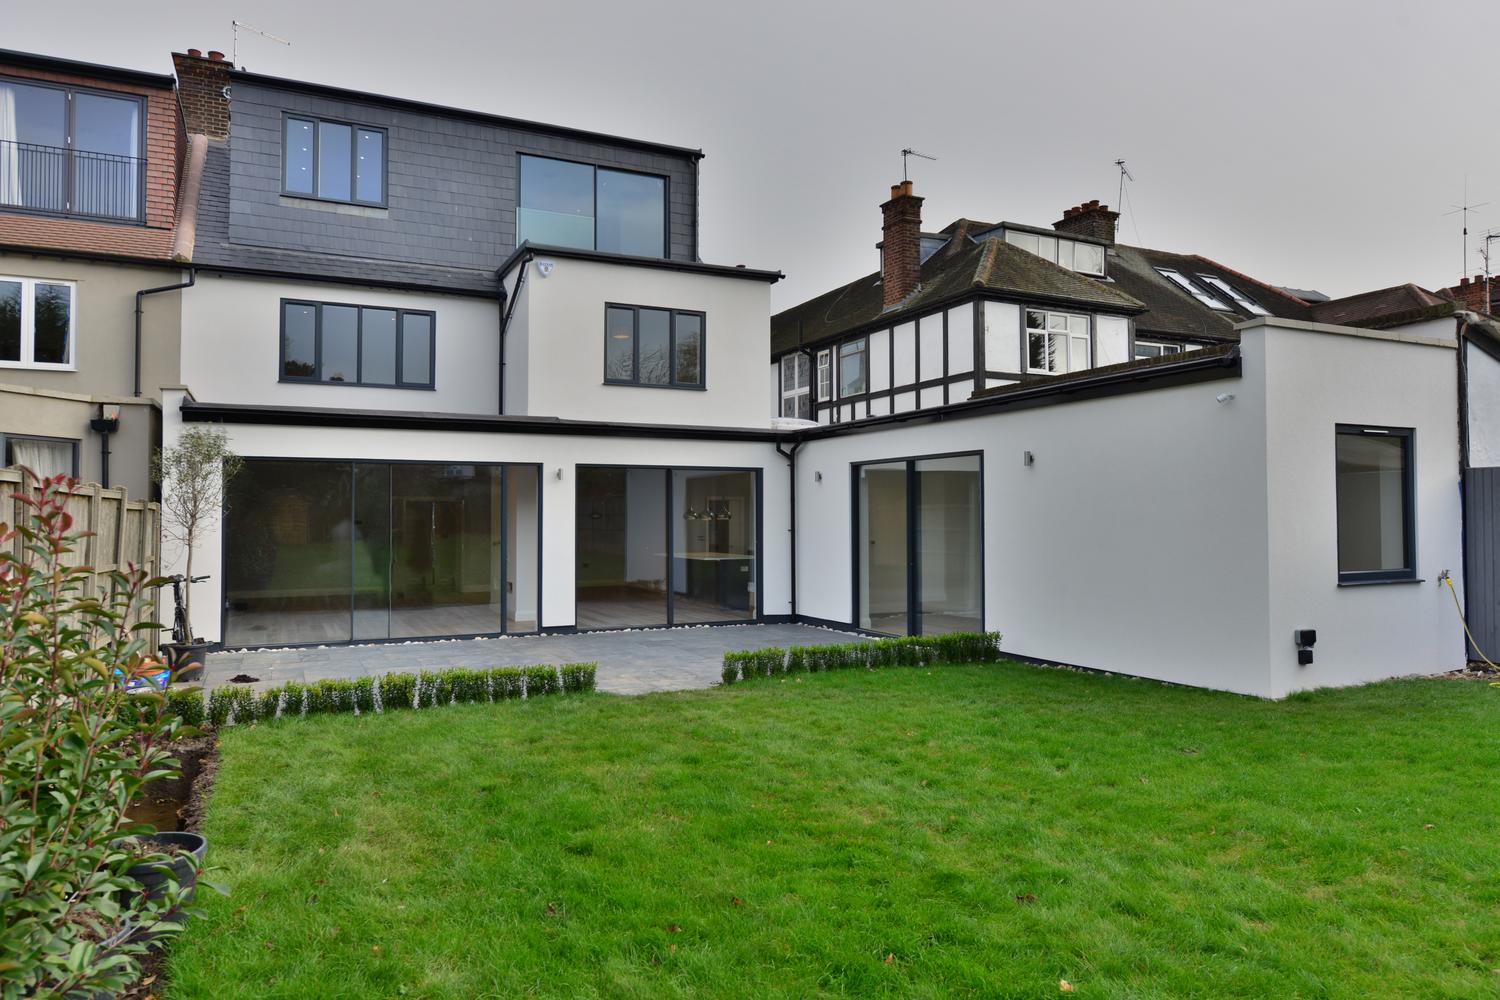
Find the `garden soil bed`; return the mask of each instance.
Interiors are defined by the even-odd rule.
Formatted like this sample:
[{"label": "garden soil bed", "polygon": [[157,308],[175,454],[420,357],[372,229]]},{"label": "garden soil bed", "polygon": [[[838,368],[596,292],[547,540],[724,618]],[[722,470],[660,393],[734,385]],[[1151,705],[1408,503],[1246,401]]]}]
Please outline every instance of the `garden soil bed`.
[{"label": "garden soil bed", "polygon": [[[181,764],[181,778],[154,781],[145,786],[126,812],[131,820],[150,823],[160,830],[199,832],[208,798],[211,792],[218,765],[218,755],[215,736],[207,735],[180,740],[169,748]],[[139,959],[141,974],[138,980],[118,995],[122,1000],[157,1000],[164,984],[165,948],[146,952]],[[191,922],[183,932],[191,933]]]}]

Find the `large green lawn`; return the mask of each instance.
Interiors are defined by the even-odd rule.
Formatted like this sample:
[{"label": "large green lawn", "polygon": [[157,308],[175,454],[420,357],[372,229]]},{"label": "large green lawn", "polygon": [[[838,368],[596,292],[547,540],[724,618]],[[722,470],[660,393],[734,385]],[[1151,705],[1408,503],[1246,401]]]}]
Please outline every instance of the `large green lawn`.
[{"label": "large green lawn", "polygon": [[1064,978],[1084,997],[1473,997],[1500,993],[1500,690],[1451,680],[1389,683],[1272,703],[1121,679],[1007,664],[813,675],[718,690],[634,698],[588,696],[355,717],[317,717],[229,731],[208,819],[209,859],[232,889],[173,948],[168,995],[175,998],[286,997],[1057,997]]}]

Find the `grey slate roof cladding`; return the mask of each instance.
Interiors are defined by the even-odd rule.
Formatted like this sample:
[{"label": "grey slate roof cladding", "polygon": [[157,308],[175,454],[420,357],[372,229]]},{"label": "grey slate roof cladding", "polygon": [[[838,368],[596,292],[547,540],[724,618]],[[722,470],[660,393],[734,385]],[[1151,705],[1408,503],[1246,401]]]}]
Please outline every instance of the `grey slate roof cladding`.
[{"label": "grey slate roof cladding", "polygon": [[955,233],[949,244],[921,265],[918,289],[900,307],[885,312],[879,271],[771,317],[773,357],[798,346],[818,343],[874,325],[895,323],[950,302],[985,293],[1032,301],[1060,303],[1128,315],[1140,312],[1145,306],[1132,296],[1108,284],[1075,273],[998,239],[975,243],[966,234],[993,226],[961,219],[943,231]]},{"label": "grey slate roof cladding", "polygon": [[[697,260],[697,151],[328,87],[234,72],[229,143],[210,143],[194,261],[203,267],[419,287],[479,294],[496,294],[495,268],[516,248],[516,220],[521,156],[531,154],[666,177],[666,256],[681,263]],[[385,128],[387,204],[382,208],[283,195],[283,121],[287,113]]]},{"label": "grey slate roof cladding", "polygon": [[440,290],[491,296],[497,294],[498,284],[492,267],[488,269],[449,268],[406,262],[284,248],[250,246],[231,243],[229,236],[230,173],[228,148],[224,142],[209,140],[198,213],[198,224],[193,263],[201,269],[272,274],[293,274],[330,280]]}]

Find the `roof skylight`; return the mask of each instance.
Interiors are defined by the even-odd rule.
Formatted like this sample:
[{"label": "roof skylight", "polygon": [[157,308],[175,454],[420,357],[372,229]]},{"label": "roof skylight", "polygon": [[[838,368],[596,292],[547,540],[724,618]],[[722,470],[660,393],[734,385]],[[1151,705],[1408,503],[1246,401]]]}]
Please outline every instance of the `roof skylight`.
[{"label": "roof skylight", "polygon": [[1230,307],[1224,302],[1207,290],[1191,281],[1188,277],[1175,270],[1167,268],[1157,268],[1158,272],[1187,292],[1204,305],[1216,310],[1225,311],[1230,311]]}]

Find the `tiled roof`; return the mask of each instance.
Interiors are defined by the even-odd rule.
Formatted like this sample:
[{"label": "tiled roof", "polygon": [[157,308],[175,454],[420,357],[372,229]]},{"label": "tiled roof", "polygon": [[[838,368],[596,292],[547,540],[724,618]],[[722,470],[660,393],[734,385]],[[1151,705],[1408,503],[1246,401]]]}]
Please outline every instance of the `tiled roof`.
[{"label": "tiled roof", "polygon": [[[1218,311],[1205,305],[1158,272],[1157,267],[1175,270],[1194,281],[1201,275],[1210,275],[1224,281],[1276,317],[1312,320],[1307,303],[1203,256],[1182,254],[1117,244],[1109,252],[1107,267],[1108,276],[1119,288],[1145,303],[1148,310],[1135,318],[1137,336],[1156,336],[1204,342],[1227,342],[1239,339],[1233,328],[1235,324],[1254,317],[1231,300],[1224,302],[1230,309]],[[1222,293],[1210,288],[1219,299],[1227,299]]]},{"label": "tiled roof", "polygon": [[1452,314],[1457,305],[1452,299],[1437,295],[1411,283],[1399,285],[1349,296],[1314,305],[1311,309],[1311,318],[1317,322],[1358,327],[1381,328]]},{"label": "tiled roof", "polygon": [[1040,301],[1059,302],[1126,314],[1141,312],[1142,303],[1114,286],[1075,273],[1000,240],[973,241],[965,234],[993,226],[961,219],[943,231],[955,233],[951,242],[921,265],[918,289],[893,311],[884,309],[881,275],[878,271],[772,317],[772,354],[779,354],[800,344],[812,344],[849,333],[877,322],[896,322],[973,293],[991,292]]}]

